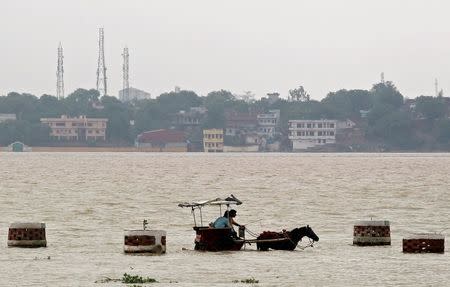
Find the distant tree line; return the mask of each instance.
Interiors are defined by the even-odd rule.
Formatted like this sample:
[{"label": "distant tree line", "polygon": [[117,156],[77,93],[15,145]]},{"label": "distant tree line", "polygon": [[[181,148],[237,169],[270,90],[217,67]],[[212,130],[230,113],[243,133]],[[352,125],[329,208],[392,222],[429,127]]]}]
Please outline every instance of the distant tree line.
[{"label": "distant tree line", "polygon": [[[289,119],[336,119],[340,120],[351,119],[359,123],[365,131],[365,137],[371,142],[379,144],[393,150],[449,150],[450,143],[449,98],[422,96],[415,99],[413,108],[405,104],[405,99],[392,82],[377,83],[369,90],[342,90],[331,92],[321,101],[312,100],[303,87],[291,90],[289,100],[281,99],[273,103],[266,98],[246,101],[225,90],[212,91],[203,98],[192,91],[180,90],[164,93],[157,98],[123,103],[114,97],[108,96],[99,97],[99,93],[95,90],[78,89],[62,100],[50,95],[43,95],[39,98],[30,94],[12,92],[5,96],[0,97],[0,113],[16,114],[17,120],[0,123],[0,145],[7,145],[17,140],[32,146],[44,145],[53,142],[49,137],[49,127],[40,123],[40,118],[87,115],[87,117],[108,118],[107,133],[108,143],[116,145],[132,145],[136,135],[144,131],[172,127],[174,115],[181,110],[187,111],[192,107],[205,106],[208,111],[207,116],[201,124],[201,128],[225,128],[225,115],[227,111],[244,112],[255,111],[266,112],[270,109],[279,109],[281,113],[281,132],[287,138],[287,123]],[[201,132],[190,134],[191,140],[201,140]],[[362,117],[360,111],[366,111],[367,117]]]}]

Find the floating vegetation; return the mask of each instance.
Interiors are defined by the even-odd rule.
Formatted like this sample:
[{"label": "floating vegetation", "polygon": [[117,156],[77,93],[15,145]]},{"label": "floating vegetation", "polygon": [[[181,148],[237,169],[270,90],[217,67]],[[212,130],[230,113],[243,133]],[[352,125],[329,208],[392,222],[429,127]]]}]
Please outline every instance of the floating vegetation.
[{"label": "floating vegetation", "polygon": [[123,283],[129,284],[136,283],[141,283],[139,284],[146,283],[156,283],[158,282],[156,279],[147,277],[143,277],[138,275],[132,275],[125,273],[124,273],[122,278],[121,281]]},{"label": "floating vegetation", "polygon": [[[135,284],[154,283],[159,283],[156,279],[148,277],[144,277],[137,275],[132,275],[125,273],[124,273],[122,278],[121,279],[105,277],[104,279],[98,280],[94,282],[97,283],[103,283],[116,282],[120,282],[126,284],[132,284],[137,283]],[[129,287],[138,287],[142,285],[140,285],[133,285]]]},{"label": "floating vegetation", "polygon": [[100,280],[95,281],[95,283],[103,283],[116,282],[120,282],[123,280],[119,279],[106,277]]},{"label": "floating vegetation", "polygon": [[239,281],[240,280],[235,280],[231,281],[234,283],[242,283],[251,284],[255,284],[259,283],[259,280],[256,280],[256,279],[252,277],[252,278],[243,279]]}]

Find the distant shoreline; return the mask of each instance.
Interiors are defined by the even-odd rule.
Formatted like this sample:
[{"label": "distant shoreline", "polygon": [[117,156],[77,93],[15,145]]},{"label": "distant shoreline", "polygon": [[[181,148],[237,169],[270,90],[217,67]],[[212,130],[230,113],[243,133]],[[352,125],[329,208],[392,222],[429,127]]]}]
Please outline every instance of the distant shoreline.
[{"label": "distant shoreline", "polygon": [[148,148],[126,147],[30,147],[32,152],[186,152],[186,149],[180,148],[163,148],[165,149],[157,148]]},{"label": "distant shoreline", "polygon": [[[32,149],[24,152],[134,152],[132,153],[141,152],[166,152],[189,153],[204,153],[201,151],[187,151],[186,148],[166,148],[148,147],[144,148],[130,147],[71,147],[67,146],[63,147],[59,146],[60,147],[28,147]],[[450,153],[450,151],[446,150],[421,151],[415,150],[400,150],[378,151],[359,151],[355,152],[345,151],[331,151],[312,151],[286,152],[295,154],[300,153],[330,153],[328,154],[337,153],[346,153],[350,154],[361,153],[380,153],[384,154],[395,153]],[[285,152],[230,152],[233,153],[260,153],[265,154],[269,153],[273,154],[280,153],[287,153]],[[14,152],[3,150],[4,147],[0,147],[0,153],[5,152]],[[224,153],[230,153],[229,151]]]}]

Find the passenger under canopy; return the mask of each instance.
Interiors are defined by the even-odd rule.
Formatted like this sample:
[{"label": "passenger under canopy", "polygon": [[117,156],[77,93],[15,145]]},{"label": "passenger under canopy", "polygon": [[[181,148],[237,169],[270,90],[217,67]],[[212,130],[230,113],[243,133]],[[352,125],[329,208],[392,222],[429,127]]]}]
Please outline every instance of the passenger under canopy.
[{"label": "passenger under canopy", "polygon": [[[231,235],[232,227],[220,228],[213,228],[209,225],[204,226],[203,223],[202,212],[202,208],[206,206],[219,206],[220,210],[219,212],[220,217],[222,213],[222,206],[226,207],[226,210],[230,210],[230,205],[241,205],[243,201],[241,201],[231,194],[230,196],[224,199],[220,198],[216,198],[211,200],[207,200],[191,202],[186,202],[178,204],[179,207],[185,208],[190,208],[194,219],[194,229],[196,233],[195,244],[195,249],[198,250],[214,251],[229,250],[240,250],[245,243],[245,239],[233,238]],[[198,210],[200,215],[200,226],[197,225],[196,214],[196,210]]]}]

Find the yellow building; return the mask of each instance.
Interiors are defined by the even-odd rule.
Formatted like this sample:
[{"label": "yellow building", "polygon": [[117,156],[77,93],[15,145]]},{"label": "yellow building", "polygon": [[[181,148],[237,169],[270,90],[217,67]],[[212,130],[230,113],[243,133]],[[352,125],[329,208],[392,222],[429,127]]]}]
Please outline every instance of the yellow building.
[{"label": "yellow building", "polygon": [[207,152],[223,152],[224,141],[223,136],[223,129],[204,129],[203,132],[203,141],[204,151]]},{"label": "yellow building", "polygon": [[61,118],[41,118],[41,122],[48,125],[51,129],[50,136],[59,140],[76,141],[93,141],[106,140],[106,133],[107,123],[108,119],[104,118],[88,118],[85,116],[81,116],[72,118],[62,115]]}]

